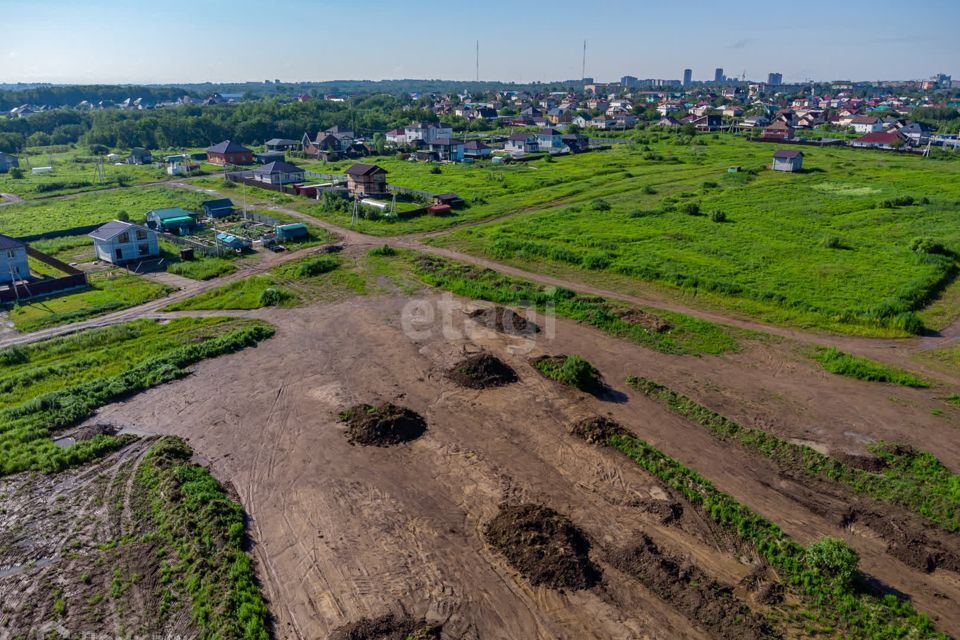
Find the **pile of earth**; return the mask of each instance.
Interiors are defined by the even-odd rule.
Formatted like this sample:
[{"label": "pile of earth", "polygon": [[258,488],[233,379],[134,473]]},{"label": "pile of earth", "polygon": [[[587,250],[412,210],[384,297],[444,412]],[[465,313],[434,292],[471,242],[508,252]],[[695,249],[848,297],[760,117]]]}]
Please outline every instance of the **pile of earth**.
[{"label": "pile of earth", "polygon": [[606,445],[608,439],[614,436],[623,435],[627,432],[618,422],[608,416],[596,416],[585,418],[573,424],[570,429],[570,433],[575,436],[584,440],[589,444]]},{"label": "pile of earth", "polygon": [[762,563],[757,565],[740,581],[741,585],[753,593],[755,601],[759,604],[768,605],[775,605],[783,602],[785,595],[784,587],[773,575],[768,565]]},{"label": "pile of earth", "polygon": [[447,378],[462,386],[474,389],[482,389],[501,386],[516,382],[518,377],[514,369],[504,362],[491,354],[483,352],[468,357],[455,364],[446,374]]},{"label": "pile of earth", "polygon": [[756,640],[778,637],[775,631],[764,617],[752,611],[746,604],[735,597],[731,587],[720,584],[691,562],[665,553],[645,534],[641,534],[638,543],[613,554],[610,559],[613,566],[642,583],[647,588],[688,618],[707,630],[710,637],[734,640]]},{"label": "pile of earth", "polygon": [[613,313],[621,320],[629,324],[642,326],[645,329],[654,333],[664,333],[672,329],[672,325],[667,321],[652,313],[635,308],[629,308],[625,309],[618,309]]},{"label": "pile of earth", "polygon": [[498,515],[487,524],[484,531],[487,542],[505,556],[510,565],[522,574],[534,586],[544,585],[551,588],[577,590],[589,588],[598,583],[601,577],[600,569],[589,559],[590,544],[586,537],[568,518],[545,506],[527,503],[512,505],[502,504]]},{"label": "pile of earth", "polygon": [[340,420],[347,424],[347,435],[350,443],[368,446],[389,446],[414,440],[422,435],[426,430],[427,426],[423,417],[410,409],[387,402],[375,407],[367,404],[360,404],[339,413]]},{"label": "pile of earth", "polygon": [[845,528],[856,523],[867,527],[879,535],[888,544],[887,553],[908,566],[930,573],[938,568],[960,573],[960,550],[955,538],[949,534],[945,535],[934,527],[925,525],[907,517],[901,518],[888,511],[880,509],[874,510],[865,504],[852,506],[842,515],[838,524]]},{"label": "pile of earth", "polygon": [[473,310],[468,313],[468,317],[485,327],[503,333],[527,336],[532,335],[540,331],[536,324],[510,309],[500,306],[489,308],[482,308]]},{"label": "pile of earth", "polygon": [[397,616],[391,613],[375,618],[365,618],[338,628],[329,636],[329,640],[438,640],[441,636],[442,625],[430,623],[422,619],[418,620],[408,616]]}]

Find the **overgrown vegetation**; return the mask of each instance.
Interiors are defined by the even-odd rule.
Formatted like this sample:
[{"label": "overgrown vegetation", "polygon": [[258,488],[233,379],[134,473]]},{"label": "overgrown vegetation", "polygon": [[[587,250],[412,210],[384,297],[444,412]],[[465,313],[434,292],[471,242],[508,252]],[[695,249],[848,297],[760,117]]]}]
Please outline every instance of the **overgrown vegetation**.
[{"label": "overgrown vegetation", "polygon": [[622,433],[608,437],[605,444],[622,452],[643,468],[683,495],[704,514],[730,533],[754,546],[762,557],[776,570],[782,579],[816,611],[820,632],[828,636],[839,634],[843,637],[882,640],[893,638],[910,638],[918,640],[939,639],[946,640],[947,636],[934,628],[927,616],[914,610],[908,600],[900,601],[893,595],[879,595],[860,580],[847,580],[855,575],[855,553],[842,542],[829,540],[816,542],[806,549],[787,535],[776,525],[714,487],[708,480],[636,437]]},{"label": "overgrown vegetation", "polygon": [[268,610],[261,594],[249,556],[244,552],[245,534],[245,517],[242,507],[228,498],[223,488],[206,468],[190,463],[192,449],[179,438],[166,437],[152,446],[137,471],[136,480],[144,489],[156,529],[155,542],[163,546],[158,553],[170,555],[167,574],[175,577],[175,583],[161,588],[168,591],[171,586],[190,596],[192,616],[203,638],[219,638],[234,640],[269,640]]},{"label": "overgrown vegetation", "polygon": [[960,477],[952,473],[930,454],[900,447],[893,447],[881,442],[870,447],[874,453],[887,459],[888,463],[881,473],[875,473],[851,466],[806,446],[793,443],[761,429],[743,426],[664,386],[642,377],[630,377],[627,381],[632,388],[660,402],[672,411],[707,429],[720,440],[734,442],[761,454],[782,466],[843,484],[854,491],[878,500],[894,503],[921,515],[949,531],[960,532]]},{"label": "overgrown vegetation", "polygon": [[591,363],[576,355],[561,355],[559,356],[542,356],[531,361],[532,366],[540,372],[543,376],[562,384],[576,388],[589,393],[598,392],[602,387],[602,381],[600,373]]},{"label": "overgrown vegetation", "polygon": [[[503,275],[491,270],[474,267],[432,256],[421,256],[415,260],[415,273],[426,283],[452,292],[458,295],[518,307],[531,307],[541,312],[551,313],[590,325],[613,336],[625,338],[642,345],[665,353],[698,355],[705,354],[715,355],[737,350],[739,346],[733,330],[687,316],[659,310],[646,311],[614,303],[599,297],[581,295],[568,289],[555,287],[544,287],[526,280]],[[635,321],[636,311],[663,322]]]},{"label": "overgrown vegetation", "polygon": [[813,358],[822,365],[824,369],[832,373],[861,380],[892,383],[915,388],[924,388],[929,387],[931,383],[918,375],[865,358],[844,353],[835,348],[821,348],[816,349],[813,353]]},{"label": "overgrown vegetation", "polygon": [[70,446],[61,447],[54,444],[50,434],[85,420],[99,407],[163,383],[189,375],[189,365],[204,359],[252,346],[272,335],[274,329],[267,323],[242,319],[206,318],[174,319],[165,324],[144,320],[80,332],[74,335],[0,350],[0,424],[0,475],[29,470],[51,472],[88,461],[122,446],[130,437],[100,435]]}]

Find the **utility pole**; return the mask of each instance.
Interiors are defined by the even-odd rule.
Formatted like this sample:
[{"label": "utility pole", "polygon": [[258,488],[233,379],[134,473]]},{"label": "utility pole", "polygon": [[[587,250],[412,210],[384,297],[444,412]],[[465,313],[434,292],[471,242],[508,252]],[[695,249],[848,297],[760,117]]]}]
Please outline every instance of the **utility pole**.
[{"label": "utility pole", "polygon": [[477,83],[479,83],[479,39],[476,42],[476,76],[475,78]]},{"label": "utility pole", "polygon": [[581,83],[585,82],[586,74],[585,75],[586,60],[587,42],[584,38],[583,45],[582,66]]}]

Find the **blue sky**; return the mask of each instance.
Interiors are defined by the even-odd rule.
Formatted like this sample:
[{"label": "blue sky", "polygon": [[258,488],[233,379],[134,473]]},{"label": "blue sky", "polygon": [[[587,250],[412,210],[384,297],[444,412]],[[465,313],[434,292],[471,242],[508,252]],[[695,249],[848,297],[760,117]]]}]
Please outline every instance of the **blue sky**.
[{"label": "blue sky", "polygon": [[75,0],[0,0],[0,82],[169,82],[415,78],[473,79],[475,42],[479,39],[481,79],[524,81],[580,78],[583,39],[588,40],[587,75],[610,81],[627,74],[641,77],[680,78],[684,67],[693,68],[695,80],[711,78],[715,67],[723,67],[727,74],[763,80],[770,71],[783,72],[786,81],[849,79],[918,79],[943,71],[960,77],[960,0],[917,0],[909,4],[887,0],[813,0],[785,3],[740,0],[732,3],[692,0],[653,3],[621,0],[556,0],[552,2],[429,0]]}]

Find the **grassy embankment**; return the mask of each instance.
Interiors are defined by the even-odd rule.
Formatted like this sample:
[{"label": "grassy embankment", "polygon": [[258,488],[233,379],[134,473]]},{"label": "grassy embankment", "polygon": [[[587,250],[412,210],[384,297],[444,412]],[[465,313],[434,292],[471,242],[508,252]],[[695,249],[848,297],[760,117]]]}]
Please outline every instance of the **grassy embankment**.
[{"label": "grassy embankment", "polygon": [[272,327],[266,323],[242,319],[206,318],[202,319],[186,318],[163,324],[145,320],[81,332],[75,335],[0,350],[0,471],[0,475],[28,470],[54,471],[85,462],[122,446],[127,438],[101,435],[68,447],[56,446],[50,436],[57,431],[76,424],[87,418],[99,407],[160,384],[189,375],[189,365],[205,359],[254,345],[272,335]]},{"label": "grassy embankment", "polygon": [[913,373],[865,358],[851,355],[840,351],[835,348],[824,348],[820,347],[813,352],[812,356],[825,370],[835,374],[862,380],[898,384],[904,386],[916,388],[925,388],[931,386],[931,382]]},{"label": "grassy embankment", "polygon": [[874,499],[899,505],[924,517],[948,531],[960,532],[960,477],[952,473],[935,457],[926,452],[908,450],[900,451],[880,441],[870,446],[871,452],[885,461],[885,468],[876,474],[848,465],[835,458],[822,454],[807,446],[795,444],[761,429],[743,426],[664,386],[642,377],[630,377],[627,382],[632,388],[656,400],[675,413],[705,428],[721,441],[735,443],[770,459],[779,465],[819,478],[842,484],[855,492]]}]

